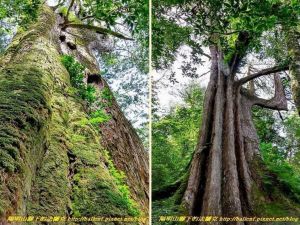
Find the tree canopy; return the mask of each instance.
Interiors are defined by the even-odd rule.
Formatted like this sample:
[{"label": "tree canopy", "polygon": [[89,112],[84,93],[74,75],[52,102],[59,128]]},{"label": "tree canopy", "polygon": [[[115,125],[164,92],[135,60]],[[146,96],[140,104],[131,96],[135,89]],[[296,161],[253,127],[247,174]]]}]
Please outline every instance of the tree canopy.
[{"label": "tree canopy", "polygon": [[[174,1],[153,1],[154,14],[153,19],[153,52],[153,60],[155,68],[160,69],[169,67],[175,59],[180,46],[186,45],[192,48],[192,62],[195,63],[203,55],[209,56],[203,51],[203,47],[211,45],[212,43],[218,45],[223,51],[225,60],[230,66],[239,65],[241,61],[247,53],[261,51],[262,43],[262,37],[268,32],[272,32],[277,34],[284,29],[297,26],[299,19],[300,5],[299,1],[267,0],[262,1],[256,0],[239,1],[233,0],[222,1],[216,0],[194,1],[180,1],[182,0]],[[281,62],[287,59],[281,58]]]}]

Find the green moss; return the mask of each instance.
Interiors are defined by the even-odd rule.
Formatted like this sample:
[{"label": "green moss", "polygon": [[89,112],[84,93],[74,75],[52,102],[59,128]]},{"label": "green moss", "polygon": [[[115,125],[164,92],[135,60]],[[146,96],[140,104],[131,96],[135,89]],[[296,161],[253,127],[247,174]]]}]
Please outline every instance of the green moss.
[{"label": "green moss", "polygon": [[[50,117],[51,111],[51,107],[49,103],[50,97],[50,92],[53,82],[50,74],[45,65],[49,64],[49,60],[47,56],[56,54],[56,49],[50,42],[45,39],[49,33],[49,29],[54,23],[54,16],[50,8],[44,8],[43,13],[38,22],[28,30],[18,35],[0,60],[0,146],[1,150],[0,159],[1,186],[0,207],[0,212],[19,210],[22,212],[23,199],[27,199],[30,193],[31,181],[35,174],[35,170],[44,152],[44,141],[46,137],[45,127]],[[4,177],[7,177],[4,182]]]},{"label": "green moss", "polygon": [[[8,211],[21,215],[65,215],[69,208],[72,216],[92,216],[98,215],[117,216],[138,215],[136,205],[131,199],[128,187],[124,185],[121,174],[115,168],[100,144],[100,138],[99,131],[93,126],[93,122],[98,123],[103,121],[104,115],[96,111],[89,114],[84,100],[77,95],[78,87],[70,86],[70,74],[62,64],[56,44],[49,41],[50,32],[55,20],[54,15],[51,9],[45,8],[38,22],[26,31],[18,34],[0,61],[0,174],[0,215],[4,214]],[[89,89],[91,103],[94,89]],[[83,119],[87,120],[94,119],[88,123],[82,124]],[[98,121],[101,116],[102,121]],[[4,182],[4,177],[8,177]]]},{"label": "green moss", "polygon": [[121,171],[117,170],[114,164],[109,155],[108,151],[104,151],[104,156],[108,165],[108,168],[111,175],[112,175],[117,186],[117,188],[121,195],[123,200],[124,200],[124,203],[128,209],[130,215],[135,216],[139,216],[140,214],[140,212],[137,206],[138,206],[136,202],[130,197],[130,192],[129,188],[126,184],[125,179],[126,178],[125,174]]},{"label": "green moss", "polygon": [[[80,19],[79,20],[73,11],[70,11],[69,13],[68,20],[71,22],[82,23]],[[66,17],[67,16],[67,12],[68,8],[64,6],[63,6],[59,8],[58,11],[60,13],[64,16]]]},{"label": "green moss", "polygon": [[107,216],[111,215],[118,216],[123,216],[128,215],[127,208],[121,195],[116,190],[112,189],[114,185],[108,173],[99,173],[104,170],[98,167],[92,168],[86,168],[82,167],[78,172],[74,178],[75,185],[74,185],[72,197],[74,199],[72,202],[72,209],[74,213],[74,216],[87,216],[100,215]]}]

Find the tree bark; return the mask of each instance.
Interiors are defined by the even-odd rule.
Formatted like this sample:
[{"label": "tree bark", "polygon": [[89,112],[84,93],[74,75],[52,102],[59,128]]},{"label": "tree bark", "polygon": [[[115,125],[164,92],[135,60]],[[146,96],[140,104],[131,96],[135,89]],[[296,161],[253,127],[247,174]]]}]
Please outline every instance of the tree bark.
[{"label": "tree bark", "polygon": [[[104,99],[100,100],[101,104],[106,106],[105,111],[111,118],[108,122],[100,125],[100,132],[101,136],[100,141],[103,147],[107,149],[112,157],[116,168],[124,172],[126,176],[126,184],[131,188],[133,198],[141,207],[144,212],[148,212],[149,196],[149,192],[148,188],[149,184],[149,173],[148,156],[141,141],[136,132],[119,107],[106,81],[100,75],[100,69],[96,60],[93,54],[94,46],[101,47],[104,43],[105,39],[101,39],[97,33],[83,27],[84,32],[83,34],[82,29],[69,26],[66,30],[61,32],[66,36],[66,41],[63,42],[61,48],[64,54],[72,55],[78,59],[78,61],[87,67],[86,74],[87,83],[95,87],[100,95],[104,90],[111,98],[108,100]],[[67,41],[74,43],[78,42],[81,39],[84,45],[77,45],[76,50],[70,50],[67,46]],[[96,79],[88,79],[92,77]],[[66,29],[63,26],[62,30]],[[73,37],[75,33],[76,38]]]},{"label": "tree bark", "polygon": [[[203,118],[199,139],[191,165],[188,183],[182,201],[184,207],[189,215],[198,216],[216,216],[231,217],[256,216],[255,208],[257,206],[254,200],[253,191],[254,187],[262,188],[261,182],[257,170],[254,165],[256,161],[262,166],[259,151],[259,140],[252,120],[251,111],[253,105],[258,105],[262,107],[279,110],[287,110],[287,103],[279,74],[274,74],[275,93],[274,97],[270,99],[261,99],[255,95],[255,91],[253,87],[249,90],[243,87],[242,85],[260,76],[280,71],[284,69],[275,67],[268,70],[264,70],[259,73],[250,75],[239,80],[235,79],[235,74],[228,74],[226,68],[228,68],[223,60],[221,51],[215,46],[210,47],[212,59],[210,81],[207,88],[204,101]],[[246,222],[212,222],[216,225],[231,224],[242,225],[249,224]]]}]

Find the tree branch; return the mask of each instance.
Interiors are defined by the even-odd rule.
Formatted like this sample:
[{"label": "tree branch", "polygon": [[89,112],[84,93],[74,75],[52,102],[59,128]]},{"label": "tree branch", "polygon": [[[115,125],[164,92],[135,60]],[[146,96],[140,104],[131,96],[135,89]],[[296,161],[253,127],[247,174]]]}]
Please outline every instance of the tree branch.
[{"label": "tree branch", "polygon": [[72,0],[68,8],[66,15],[66,19],[68,20],[68,17],[71,9],[74,4],[75,0]]},{"label": "tree branch", "polygon": [[278,65],[271,68],[264,69],[258,72],[245,77],[237,81],[238,86],[239,85],[242,85],[246,83],[251,80],[252,80],[261,76],[268,75],[274,73],[275,73],[290,69],[288,65]]},{"label": "tree branch", "polygon": [[92,30],[98,33],[104,34],[108,34],[119,38],[121,39],[128,40],[135,40],[124,35],[120,33],[110,30],[106,28],[90,25],[86,24],[68,23],[64,25],[66,26],[64,27],[69,27],[85,29]]},{"label": "tree branch", "polygon": [[280,111],[278,109],[278,112],[279,116],[282,121],[283,123],[284,121],[284,119]]},{"label": "tree branch", "polygon": [[65,0],[60,0],[57,4],[57,5],[51,7],[54,11],[59,7],[63,5],[65,2]]},{"label": "tree branch", "polygon": [[88,15],[90,16],[86,16],[82,18],[81,17],[81,21],[92,18],[96,17],[93,15]]},{"label": "tree branch", "polygon": [[254,105],[258,105],[262,107],[271,109],[276,110],[287,110],[287,100],[285,96],[284,88],[279,74],[276,73],[274,76],[275,89],[275,93],[274,97],[268,100],[269,99],[263,99],[249,93],[244,93],[252,103]]}]

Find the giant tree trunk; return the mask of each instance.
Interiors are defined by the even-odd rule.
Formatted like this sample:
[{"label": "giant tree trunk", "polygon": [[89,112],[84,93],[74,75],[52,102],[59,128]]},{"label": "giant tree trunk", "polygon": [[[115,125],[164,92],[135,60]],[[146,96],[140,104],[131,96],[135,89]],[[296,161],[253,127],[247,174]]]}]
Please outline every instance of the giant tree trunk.
[{"label": "giant tree trunk", "polygon": [[[233,74],[229,73],[223,61],[222,54],[217,47],[211,45],[211,71],[210,80],[205,94],[202,124],[199,140],[190,168],[190,173],[186,189],[183,198],[183,205],[189,215],[198,216],[221,216],[228,217],[257,215],[256,209],[257,205],[254,190],[261,190],[262,186],[259,175],[257,165],[261,166],[261,159],[259,153],[259,141],[251,116],[251,109],[253,105],[259,105],[270,109],[287,110],[287,105],[279,74],[274,74],[275,96],[269,100],[262,99],[256,96],[253,90],[244,88],[243,84],[263,74],[256,74],[237,80]],[[236,224],[243,225],[249,223],[239,222],[229,222],[230,225]],[[227,224],[220,222],[216,222],[212,224]]]},{"label": "giant tree trunk", "polygon": [[[90,52],[92,42],[99,39],[96,33],[84,32],[74,29],[73,33],[80,33],[81,44],[74,49],[74,35],[69,35],[70,31],[60,26],[63,18],[57,15],[48,6],[43,6],[38,22],[31,26],[28,31],[17,34],[5,54],[0,60],[0,189],[0,224],[7,224],[7,217],[11,215],[28,215],[41,216],[45,215],[66,216],[125,216],[132,215],[129,206],[124,203],[123,197],[117,186],[117,182],[110,172],[104,151],[105,147],[111,153],[112,157],[119,156],[115,151],[122,144],[124,161],[136,163],[128,170],[117,158],[113,158],[118,168],[124,171],[127,176],[127,182],[131,191],[131,197],[136,200],[142,213],[147,215],[148,189],[147,190],[148,175],[146,154],[138,137],[133,129],[122,113],[115,100],[107,109],[113,116],[113,123],[107,123],[105,128],[115,131],[116,127],[121,127],[117,134],[103,131],[100,135],[94,127],[88,124],[83,124],[81,120],[88,117],[86,105],[71,90],[70,77],[60,60],[61,54],[70,54],[87,67],[86,76],[99,73],[98,65]],[[59,35],[66,36],[63,42]]]}]

